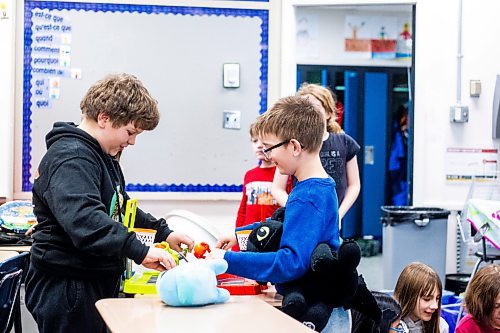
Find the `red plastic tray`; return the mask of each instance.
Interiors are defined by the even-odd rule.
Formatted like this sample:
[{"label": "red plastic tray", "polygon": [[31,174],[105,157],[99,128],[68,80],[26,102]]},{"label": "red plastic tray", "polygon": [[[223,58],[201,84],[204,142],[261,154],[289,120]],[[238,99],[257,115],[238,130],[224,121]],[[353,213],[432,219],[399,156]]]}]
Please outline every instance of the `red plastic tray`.
[{"label": "red plastic tray", "polygon": [[218,287],[223,288],[229,291],[231,295],[253,295],[260,294],[262,289],[268,286],[262,286],[253,280],[244,278],[236,275],[224,273],[217,276]]}]

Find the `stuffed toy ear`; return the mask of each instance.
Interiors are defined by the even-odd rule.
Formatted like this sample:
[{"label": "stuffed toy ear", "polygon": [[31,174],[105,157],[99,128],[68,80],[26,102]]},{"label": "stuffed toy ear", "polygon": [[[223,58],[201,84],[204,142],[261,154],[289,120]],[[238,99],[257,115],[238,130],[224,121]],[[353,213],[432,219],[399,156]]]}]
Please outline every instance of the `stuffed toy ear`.
[{"label": "stuffed toy ear", "polygon": [[276,209],[271,218],[271,220],[273,220],[283,222],[285,217],[285,207],[278,207],[280,208]]},{"label": "stuffed toy ear", "polygon": [[215,275],[218,275],[223,273],[227,271],[228,265],[227,261],[226,261],[222,259],[217,259],[213,260],[207,260],[203,262],[214,271]]},{"label": "stuffed toy ear", "polygon": [[271,252],[278,251],[280,244],[282,234],[283,230],[283,223],[279,221],[269,220],[261,223],[259,227],[253,230],[249,235],[247,245],[247,252]]},{"label": "stuffed toy ear", "polygon": [[346,266],[345,267],[346,270],[354,270],[359,265],[361,258],[361,251],[359,245],[355,241],[351,240],[344,240],[340,247],[338,251],[338,255],[339,263]]},{"label": "stuffed toy ear", "polygon": [[328,244],[324,243],[319,243],[316,247],[312,253],[310,262],[311,270],[323,274],[328,274],[332,273],[337,264],[337,254]]},{"label": "stuffed toy ear", "polygon": [[177,266],[170,270],[162,273],[157,280],[156,287],[161,300],[167,304],[173,306],[196,306],[214,303],[221,303],[229,300],[229,292],[224,289],[217,288],[216,271],[223,273],[227,268],[227,262],[222,259],[217,260],[200,260],[190,261],[189,263]]}]

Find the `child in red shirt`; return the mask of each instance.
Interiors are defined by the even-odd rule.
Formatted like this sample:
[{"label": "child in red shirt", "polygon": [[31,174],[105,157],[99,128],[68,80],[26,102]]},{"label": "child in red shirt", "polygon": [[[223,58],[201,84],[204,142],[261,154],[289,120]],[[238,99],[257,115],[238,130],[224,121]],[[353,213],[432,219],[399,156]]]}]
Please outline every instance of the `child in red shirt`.
[{"label": "child in red shirt", "polygon": [[248,225],[260,221],[265,221],[266,218],[270,217],[279,206],[271,193],[271,189],[276,167],[273,162],[266,159],[262,152],[263,146],[255,130],[255,124],[252,124],[249,131],[251,139],[252,150],[254,151],[255,155],[260,162],[258,166],[246,172],[244,179],[242,198],[238,211],[236,222],[236,228]]}]

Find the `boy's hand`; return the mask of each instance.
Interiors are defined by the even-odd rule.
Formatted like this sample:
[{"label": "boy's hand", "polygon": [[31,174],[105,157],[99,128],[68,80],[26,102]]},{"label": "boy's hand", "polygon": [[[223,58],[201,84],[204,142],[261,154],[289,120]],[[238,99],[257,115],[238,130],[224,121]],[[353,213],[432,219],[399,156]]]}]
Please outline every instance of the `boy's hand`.
[{"label": "boy's hand", "polygon": [[206,254],[206,258],[209,259],[224,259],[224,256],[226,252],[227,251],[217,248],[211,251],[211,252]]},{"label": "boy's hand", "polygon": [[166,240],[172,249],[178,252],[182,252],[181,244],[184,244],[188,246],[188,250],[191,252],[194,246],[194,241],[189,237],[188,236],[181,233],[175,232],[173,232],[169,234],[169,235],[166,239]]},{"label": "boy's hand", "polygon": [[159,271],[163,271],[168,270],[176,266],[176,264],[172,256],[168,252],[163,249],[152,247],[150,247],[146,256],[141,264],[147,268],[154,269]]},{"label": "boy's hand", "polygon": [[235,235],[227,235],[220,237],[216,245],[216,248],[219,249],[226,250],[226,251],[231,249],[233,246],[237,244],[237,240]]},{"label": "boy's hand", "polygon": [[27,236],[31,236],[33,234],[35,227],[36,226],[38,222],[34,222],[32,226],[30,226],[30,228],[26,231],[24,235]]}]

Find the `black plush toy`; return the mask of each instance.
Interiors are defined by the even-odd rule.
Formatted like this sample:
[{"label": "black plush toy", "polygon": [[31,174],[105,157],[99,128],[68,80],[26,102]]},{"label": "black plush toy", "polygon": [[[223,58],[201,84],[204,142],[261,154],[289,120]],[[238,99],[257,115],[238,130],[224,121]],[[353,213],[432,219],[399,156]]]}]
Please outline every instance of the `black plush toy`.
[{"label": "black plush toy", "polygon": [[[361,255],[359,246],[353,241],[344,241],[337,252],[325,243],[318,244],[311,257],[310,269],[303,278],[282,285],[281,293],[283,294],[282,311],[317,331],[321,331],[326,325],[334,307],[342,306],[346,309],[353,308],[378,322],[381,314],[375,299],[367,288],[362,276],[358,276],[356,269],[360,261]],[[264,222],[250,233],[247,245],[247,251],[258,252],[265,252],[278,251],[283,230],[284,208],[277,210],[270,220]]]}]

